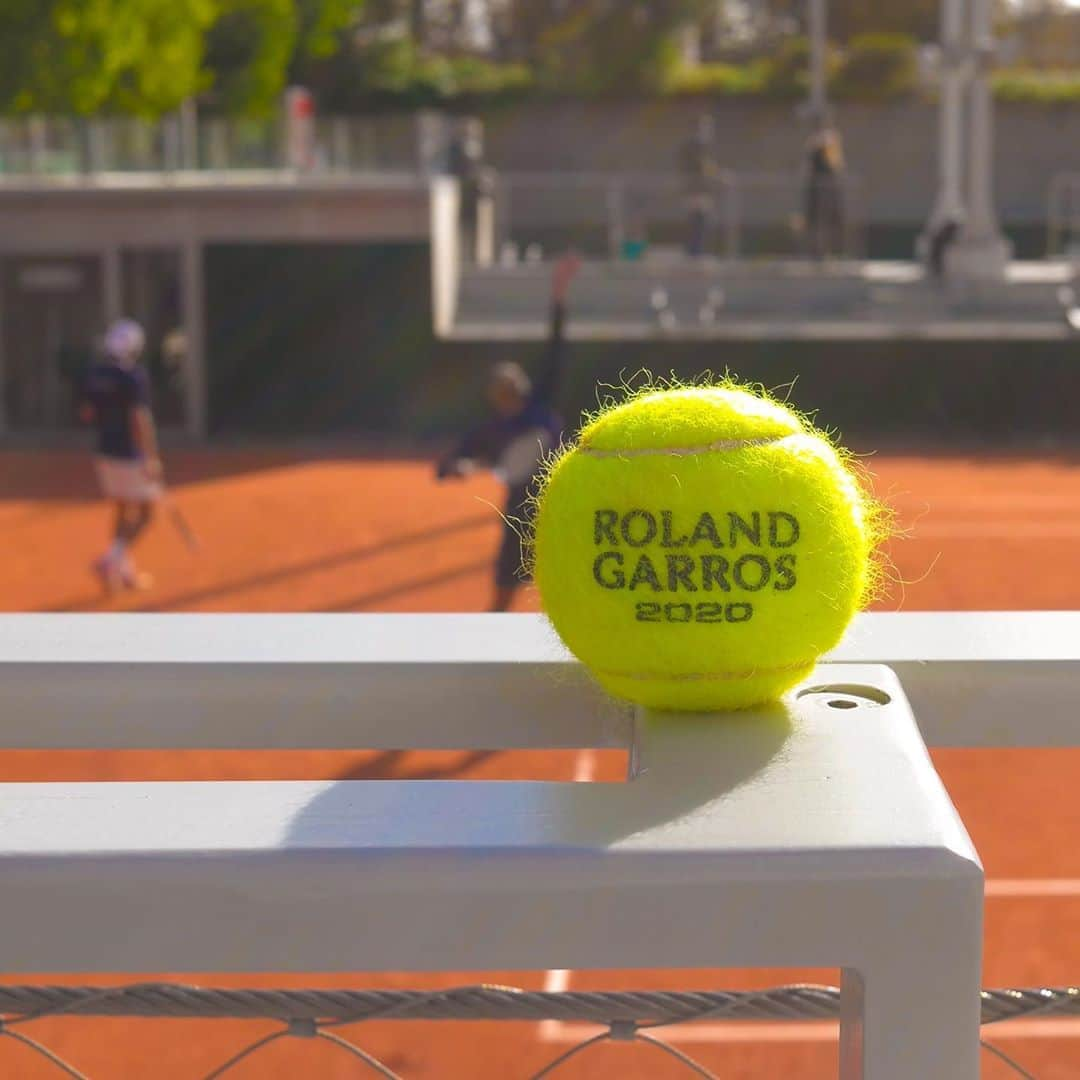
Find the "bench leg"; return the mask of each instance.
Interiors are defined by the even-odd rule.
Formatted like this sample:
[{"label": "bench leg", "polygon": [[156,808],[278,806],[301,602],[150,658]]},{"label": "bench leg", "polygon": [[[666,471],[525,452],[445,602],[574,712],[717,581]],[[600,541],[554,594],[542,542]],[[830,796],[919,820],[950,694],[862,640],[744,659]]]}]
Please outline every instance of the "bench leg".
[{"label": "bench leg", "polygon": [[[979,1001],[980,957],[977,946],[950,958],[949,964],[928,965],[917,962],[926,955],[914,949],[915,957],[886,956],[861,970],[845,968],[842,973],[840,1052],[839,1080],[979,1080]],[[898,952],[904,948],[900,940],[895,944]]]}]

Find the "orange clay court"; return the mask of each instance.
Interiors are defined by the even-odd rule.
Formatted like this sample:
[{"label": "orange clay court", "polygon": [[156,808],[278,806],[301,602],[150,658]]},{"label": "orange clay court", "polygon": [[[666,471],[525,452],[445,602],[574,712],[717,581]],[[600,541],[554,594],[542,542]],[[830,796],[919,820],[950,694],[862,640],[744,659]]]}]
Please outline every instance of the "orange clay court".
[{"label": "orange clay court", "polygon": [[[204,545],[194,556],[164,518],[153,527],[138,555],[158,583],[150,592],[105,602],[87,568],[107,535],[107,510],[95,497],[89,458],[76,453],[19,451],[0,454],[0,520],[7,555],[0,567],[0,608],[11,611],[477,611],[487,603],[502,491],[488,478],[437,485],[428,460],[372,457],[352,452],[216,448],[167,454],[173,491]],[[879,493],[894,505],[907,536],[891,545],[893,560],[904,582],[880,606],[919,609],[1071,609],[1080,607],[1080,453],[988,455],[973,452],[926,456],[886,454],[870,460]],[[988,876],[985,985],[1065,985],[1080,980],[1080,750],[935,751],[934,758],[984,860]],[[421,776],[618,780],[622,760],[606,753],[136,752],[0,752],[2,780],[417,777]],[[202,1076],[273,1025],[235,1022],[50,1019],[22,1028],[93,1078]],[[407,1078],[519,1077],[536,1070],[582,1036],[556,1026],[402,1022],[352,1026],[342,1032]],[[676,989],[762,986],[793,979],[836,981],[836,972],[719,971],[571,973],[567,981],[545,972],[175,978],[224,985],[439,987],[481,981],[580,989],[666,987]],[[829,1030],[801,1024],[670,1029],[664,1035],[727,1080],[835,1077],[836,1057]],[[986,1035],[1041,1080],[1080,1076],[1080,1020],[1035,1020],[987,1029]],[[363,1076],[362,1066],[331,1045],[284,1039],[229,1074],[240,1079]],[[687,1073],[649,1047],[605,1044],[586,1053],[556,1074],[560,1077],[674,1078]],[[57,1072],[11,1040],[0,1040],[0,1075],[32,1079]],[[1015,1075],[987,1054],[982,1073],[989,1080]],[[518,607],[533,611],[536,597],[525,592]]]}]

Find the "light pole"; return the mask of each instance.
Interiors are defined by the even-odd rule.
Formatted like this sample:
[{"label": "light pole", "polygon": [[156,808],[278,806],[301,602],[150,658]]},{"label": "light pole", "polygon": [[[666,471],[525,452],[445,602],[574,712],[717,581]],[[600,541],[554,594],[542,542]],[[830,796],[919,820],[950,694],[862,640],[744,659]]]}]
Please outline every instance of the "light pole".
[{"label": "light pole", "polygon": [[809,95],[807,105],[807,109],[811,122],[816,126],[824,125],[827,117],[826,76],[827,18],[826,0],[809,0],[808,22],[810,51]]},{"label": "light pole", "polygon": [[993,101],[989,75],[995,50],[992,32],[992,0],[968,0],[962,35],[967,92],[967,121],[962,140],[966,153],[965,216],[956,240],[946,253],[945,265],[948,277],[957,281],[1003,280],[1011,255],[1011,245],[1000,230],[993,199]]},{"label": "light pole", "polygon": [[940,76],[940,98],[938,148],[938,188],[933,208],[923,236],[925,244],[930,245],[935,233],[950,222],[959,225],[965,217],[965,201],[963,191],[963,140],[964,94],[968,68],[963,41],[965,0],[941,0]]}]

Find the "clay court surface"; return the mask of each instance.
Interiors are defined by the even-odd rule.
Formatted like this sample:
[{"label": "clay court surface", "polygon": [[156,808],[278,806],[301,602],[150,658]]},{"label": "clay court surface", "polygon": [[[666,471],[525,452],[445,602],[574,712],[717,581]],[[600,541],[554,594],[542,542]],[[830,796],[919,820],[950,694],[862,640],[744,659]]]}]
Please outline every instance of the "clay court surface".
[{"label": "clay court surface", "polygon": [[[89,460],[73,452],[11,452],[0,455],[0,520],[6,557],[0,566],[0,610],[17,611],[477,611],[487,603],[489,568],[498,537],[499,487],[486,478],[437,486],[425,461],[322,450],[218,449],[168,454],[173,492],[202,539],[203,553],[193,556],[165,521],[157,523],[139,554],[158,584],[148,593],[105,600],[87,570],[108,535],[106,510],[96,501]],[[972,453],[879,456],[869,461],[880,493],[895,506],[906,535],[890,548],[902,584],[880,606],[905,609],[1080,609],[1080,454],[989,456]],[[935,760],[984,860],[988,879],[985,985],[1063,985],[1080,979],[1080,750],[1060,751],[935,751]],[[619,757],[584,753],[178,753],[0,752],[0,780],[416,777],[618,779]],[[94,1078],[188,1078],[205,1074],[272,1025],[230,1022],[50,1020],[22,1028]],[[556,1025],[383,1024],[347,1028],[342,1032],[408,1078],[513,1078],[534,1071],[581,1036]],[[740,1027],[672,1030],[670,1039],[726,1079],[836,1076],[836,1054],[828,1028]],[[1042,1080],[1080,1076],[1080,1020],[1034,1020],[988,1029],[986,1035]],[[443,975],[180,976],[181,981],[237,985],[433,987],[490,980],[532,987],[567,985],[546,972]],[[572,989],[669,987],[681,989],[762,986],[793,978],[835,981],[836,972],[573,972]],[[283,1040],[229,1074],[241,1078],[365,1076],[364,1066],[330,1045]],[[647,1046],[604,1046],[590,1051],[557,1074],[561,1077],[667,1078],[689,1074]],[[0,1076],[35,1078],[59,1075],[15,1043],[0,1039]],[[1014,1075],[987,1054],[983,1074],[990,1080]],[[520,608],[535,609],[535,597],[525,594]]]}]

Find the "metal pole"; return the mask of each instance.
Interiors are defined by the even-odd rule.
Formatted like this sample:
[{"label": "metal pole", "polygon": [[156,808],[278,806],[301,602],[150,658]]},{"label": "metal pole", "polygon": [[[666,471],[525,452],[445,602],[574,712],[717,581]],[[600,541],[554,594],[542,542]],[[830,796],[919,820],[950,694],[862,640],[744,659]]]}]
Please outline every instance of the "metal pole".
[{"label": "metal pole", "polygon": [[969,227],[973,234],[993,240],[1000,236],[993,196],[993,102],[989,74],[994,54],[991,0],[972,0],[972,43],[976,66],[971,88],[970,169],[968,177]]},{"label": "metal pole", "polygon": [[193,99],[187,99],[180,104],[179,113],[180,141],[181,156],[180,168],[186,170],[197,170],[199,165],[198,124],[197,108]]},{"label": "metal pole", "polygon": [[101,254],[103,289],[103,304],[106,323],[110,323],[122,316],[124,308],[122,255],[119,246],[112,244],[104,248]]},{"label": "metal pole", "polygon": [[108,171],[108,140],[107,121],[102,118],[93,118],[88,121],[88,149],[89,153],[88,170],[92,175]]},{"label": "metal pole", "polygon": [[1062,201],[1062,185],[1060,176],[1056,176],[1051,179],[1048,197],[1048,202],[1045,255],[1052,258],[1057,252],[1059,231],[1059,221],[1062,215],[1061,205]]},{"label": "metal pole", "polygon": [[331,170],[342,172],[353,172],[350,121],[348,117],[339,115],[331,118],[331,159],[330,164]]},{"label": "metal pole", "polygon": [[625,203],[625,194],[624,187],[621,181],[614,178],[607,186],[606,197],[608,216],[608,237],[609,257],[613,260],[618,260],[621,256],[626,238]]},{"label": "metal pole", "polygon": [[489,267],[494,264],[496,243],[496,212],[494,188],[482,192],[477,196],[475,250],[467,254],[475,257],[476,266]]},{"label": "metal pole", "polygon": [[810,80],[808,106],[811,122],[817,126],[825,122],[827,108],[825,59],[827,43],[827,21],[826,0],[809,0]]},{"label": "metal pole", "polygon": [[206,121],[208,168],[213,171],[224,171],[228,169],[228,134],[226,129],[225,122],[221,117]]},{"label": "metal pole", "polygon": [[947,254],[946,265],[951,277],[970,280],[1003,279],[1011,253],[1011,246],[1000,231],[993,200],[993,105],[989,74],[994,52],[992,29],[992,0],[969,0],[968,20],[965,30],[965,44],[972,66],[969,87],[969,110],[967,136],[966,218],[955,243]]},{"label": "metal pole", "polygon": [[741,222],[741,200],[737,175],[727,170],[724,175],[724,192],[726,251],[729,260],[734,261],[738,259],[740,252]]},{"label": "metal pole", "polygon": [[203,271],[203,244],[199,238],[193,237],[185,241],[180,249],[182,321],[186,342],[186,351],[184,361],[185,425],[188,434],[197,439],[205,438],[207,431],[207,397],[204,282]]},{"label": "metal pole", "polygon": [[505,245],[511,242],[513,237],[512,216],[512,193],[511,183],[505,176],[501,176],[497,179],[499,198],[496,210],[498,225],[497,231],[498,235],[498,254],[500,258]]},{"label": "metal pole", "polygon": [[180,123],[178,114],[173,113],[163,116],[159,122],[162,139],[162,148],[163,152],[162,169],[166,174],[174,172],[180,167],[181,151],[181,142]]},{"label": "metal pole", "polygon": [[28,126],[30,150],[30,172],[34,175],[41,175],[46,171],[47,165],[46,158],[48,146],[48,134],[44,117],[35,115],[30,117],[28,121]]},{"label": "metal pole", "polygon": [[965,0],[943,0],[941,12],[938,192],[924,235],[928,238],[947,221],[961,222],[965,215],[965,201],[963,195],[964,132],[963,127],[964,93],[969,60],[964,50],[964,18]]}]

